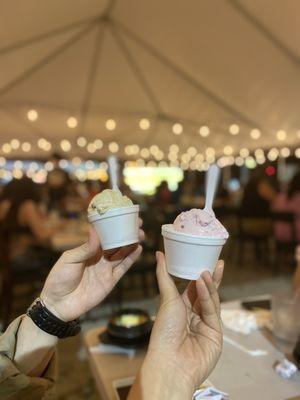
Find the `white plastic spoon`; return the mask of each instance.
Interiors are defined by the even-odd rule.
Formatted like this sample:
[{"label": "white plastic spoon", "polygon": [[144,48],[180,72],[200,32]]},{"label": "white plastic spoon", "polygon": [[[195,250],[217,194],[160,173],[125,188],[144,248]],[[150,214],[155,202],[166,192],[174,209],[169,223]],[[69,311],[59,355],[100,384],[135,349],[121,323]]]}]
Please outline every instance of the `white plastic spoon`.
[{"label": "white plastic spoon", "polygon": [[206,197],[204,210],[210,213],[213,213],[213,204],[214,198],[218,183],[220,175],[220,171],[219,167],[215,164],[213,164],[209,169],[206,176]]},{"label": "white plastic spoon", "polygon": [[110,181],[112,189],[115,190],[120,191],[119,188],[119,166],[117,158],[114,156],[109,156],[108,159],[108,164]]}]

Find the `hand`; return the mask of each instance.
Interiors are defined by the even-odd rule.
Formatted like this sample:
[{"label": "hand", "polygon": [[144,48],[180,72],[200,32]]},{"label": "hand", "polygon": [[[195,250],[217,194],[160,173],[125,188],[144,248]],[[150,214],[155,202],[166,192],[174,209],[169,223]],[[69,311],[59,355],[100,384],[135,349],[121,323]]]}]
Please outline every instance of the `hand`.
[{"label": "hand", "polygon": [[180,295],[173,281],[167,271],[164,254],[157,252],[157,275],[161,298],[161,305],[152,332],[146,363],[159,366],[158,371],[164,381],[164,370],[173,375],[174,382],[179,381],[181,386],[185,391],[186,396],[182,395],[175,398],[191,398],[195,390],[209,375],[215,366],[221,353],[222,345],[222,333],[220,315],[220,303],[217,290],[222,278],[224,263],[219,260],[212,278],[208,271],[204,272],[198,280],[190,282],[184,293]]},{"label": "hand", "polygon": [[[91,228],[88,241],[80,247],[65,252],[60,258],[49,273],[40,297],[50,311],[59,318],[65,321],[74,320],[100,303],[111,291],[120,279],[138,258],[142,251],[142,246],[135,244],[116,249],[105,251],[101,249],[99,238],[94,228]],[[140,228],[140,240],[144,240],[144,233]],[[142,222],[140,219],[140,227]]]}]

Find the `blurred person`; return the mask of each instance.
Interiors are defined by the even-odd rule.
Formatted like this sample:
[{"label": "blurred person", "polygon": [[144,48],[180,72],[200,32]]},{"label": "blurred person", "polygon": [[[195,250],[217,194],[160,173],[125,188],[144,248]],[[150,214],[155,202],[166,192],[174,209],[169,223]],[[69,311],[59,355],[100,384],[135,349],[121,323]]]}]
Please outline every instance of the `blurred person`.
[{"label": "blurred person", "polygon": [[[55,379],[56,359],[55,349],[59,337],[73,336],[79,332],[78,318],[102,301],[142,253],[141,245],[132,245],[103,253],[96,231],[92,227],[88,242],[77,248],[64,253],[51,270],[40,296],[27,313],[14,321],[0,338],[0,397],[4,399],[13,399],[34,400],[51,397],[51,393]],[[129,400],[165,399],[190,400],[194,391],[209,375],[219,358],[222,346],[222,336],[220,314],[220,304],[217,292],[223,273],[223,263],[219,262],[212,278],[209,272],[205,272],[198,280],[190,283],[181,297],[178,292],[176,286],[167,272],[164,255],[157,252],[157,274],[161,296],[161,305],[153,329],[148,350],[140,372],[129,395]],[[145,235],[140,230],[140,240]],[[44,320],[39,317],[44,315]]]},{"label": "blurred person", "polygon": [[[291,213],[295,216],[295,227],[296,241],[300,244],[300,171],[296,173],[290,182],[286,191],[277,195],[273,203],[273,210],[275,211]],[[274,228],[275,237],[280,241],[288,242],[292,240],[292,227],[288,224],[283,223],[285,222],[276,222]]]},{"label": "blurred person", "polygon": [[40,188],[31,180],[25,177],[19,180],[11,180],[4,188],[0,198],[0,219],[1,225],[0,230],[2,245],[7,247],[2,251],[8,251],[15,267],[21,267],[27,259],[27,264],[32,263],[39,252],[38,248],[46,248],[50,247],[51,232],[47,229],[46,225],[47,217],[41,210],[41,206]]},{"label": "blurred person", "polygon": [[297,246],[296,251],[296,257],[295,255],[296,261],[296,269],[293,280],[293,288],[296,295],[300,296],[300,246]]},{"label": "blurred person", "polygon": [[267,236],[271,234],[272,230],[272,224],[270,219],[271,215],[271,206],[277,195],[277,186],[275,180],[267,176],[261,168],[252,171],[250,178],[244,189],[244,192],[242,197],[240,213],[243,219],[243,229],[245,233],[257,236]]},{"label": "blurred person", "polygon": [[252,171],[250,178],[244,189],[241,205],[243,216],[251,216],[264,217],[270,215],[271,211],[271,206],[277,195],[277,189],[274,180],[267,176],[262,169],[258,169]]},{"label": "blurred person", "polygon": [[156,191],[155,198],[154,200],[156,205],[163,208],[166,206],[171,204],[173,199],[173,195],[170,189],[169,190],[168,182],[165,180],[163,180],[157,188]]},{"label": "blurred person", "polygon": [[49,161],[53,163],[53,170],[48,172],[46,186],[47,184],[48,200],[48,208],[51,210],[64,210],[64,202],[66,198],[72,190],[71,185],[71,179],[68,173],[59,166],[59,163],[61,159],[60,155],[57,153],[53,153]]}]

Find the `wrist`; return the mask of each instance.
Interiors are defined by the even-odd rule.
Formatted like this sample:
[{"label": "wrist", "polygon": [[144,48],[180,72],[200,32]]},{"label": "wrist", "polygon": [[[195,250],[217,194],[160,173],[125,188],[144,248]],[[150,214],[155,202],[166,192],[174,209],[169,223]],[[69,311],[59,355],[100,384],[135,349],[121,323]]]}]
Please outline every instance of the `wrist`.
[{"label": "wrist", "polygon": [[52,335],[46,332],[37,326],[28,315],[25,315],[22,321],[22,328],[23,328],[29,331],[27,332],[31,332],[32,336],[36,341],[40,342],[47,343],[48,347],[55,347],[58,341],[58,337]]},{"label": "wrist", "polygon": [[44,305],[51,313],[62,321],[67,322],[69,322],[69,319],[67,318],[66,317],[57,306],[54,301],[53,301],[49,298],[42,292],[39,298],[41,298],[40,299]]},{"label": "wrist", "polygon": [[166,360],[164,357],[150,353],[146,356],[138,377],[138,384],[141,388],[142,400],[151,400],[154,398],[158,400],[164,400],[168,398],[175,400],[191,400],[193,396],[195,389],[194,385],[191,379],[188,378],[187,375],[170,360]]}]

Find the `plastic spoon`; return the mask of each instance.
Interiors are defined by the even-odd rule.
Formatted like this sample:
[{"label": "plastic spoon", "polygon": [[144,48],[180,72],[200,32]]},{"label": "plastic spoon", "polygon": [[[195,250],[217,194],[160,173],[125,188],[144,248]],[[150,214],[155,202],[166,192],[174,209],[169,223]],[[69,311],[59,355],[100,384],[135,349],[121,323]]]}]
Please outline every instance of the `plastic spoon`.
[{"label": "plastic spoon", "polygon": [[120,191],[119,188],[119,166],[117,158],[114,156],[109,156],[108,159],[108,164],[110,181],[112,189],[115,190]]},{"label": "plastic spoon", "polygon": [[210,213],[213,213],[213,204],[214,198],[218,183],[220,175],[220,171],[219,167],[215,164],[213,164],[209,169],[207,173],[206,180],[206,197],[204,210]]}]

